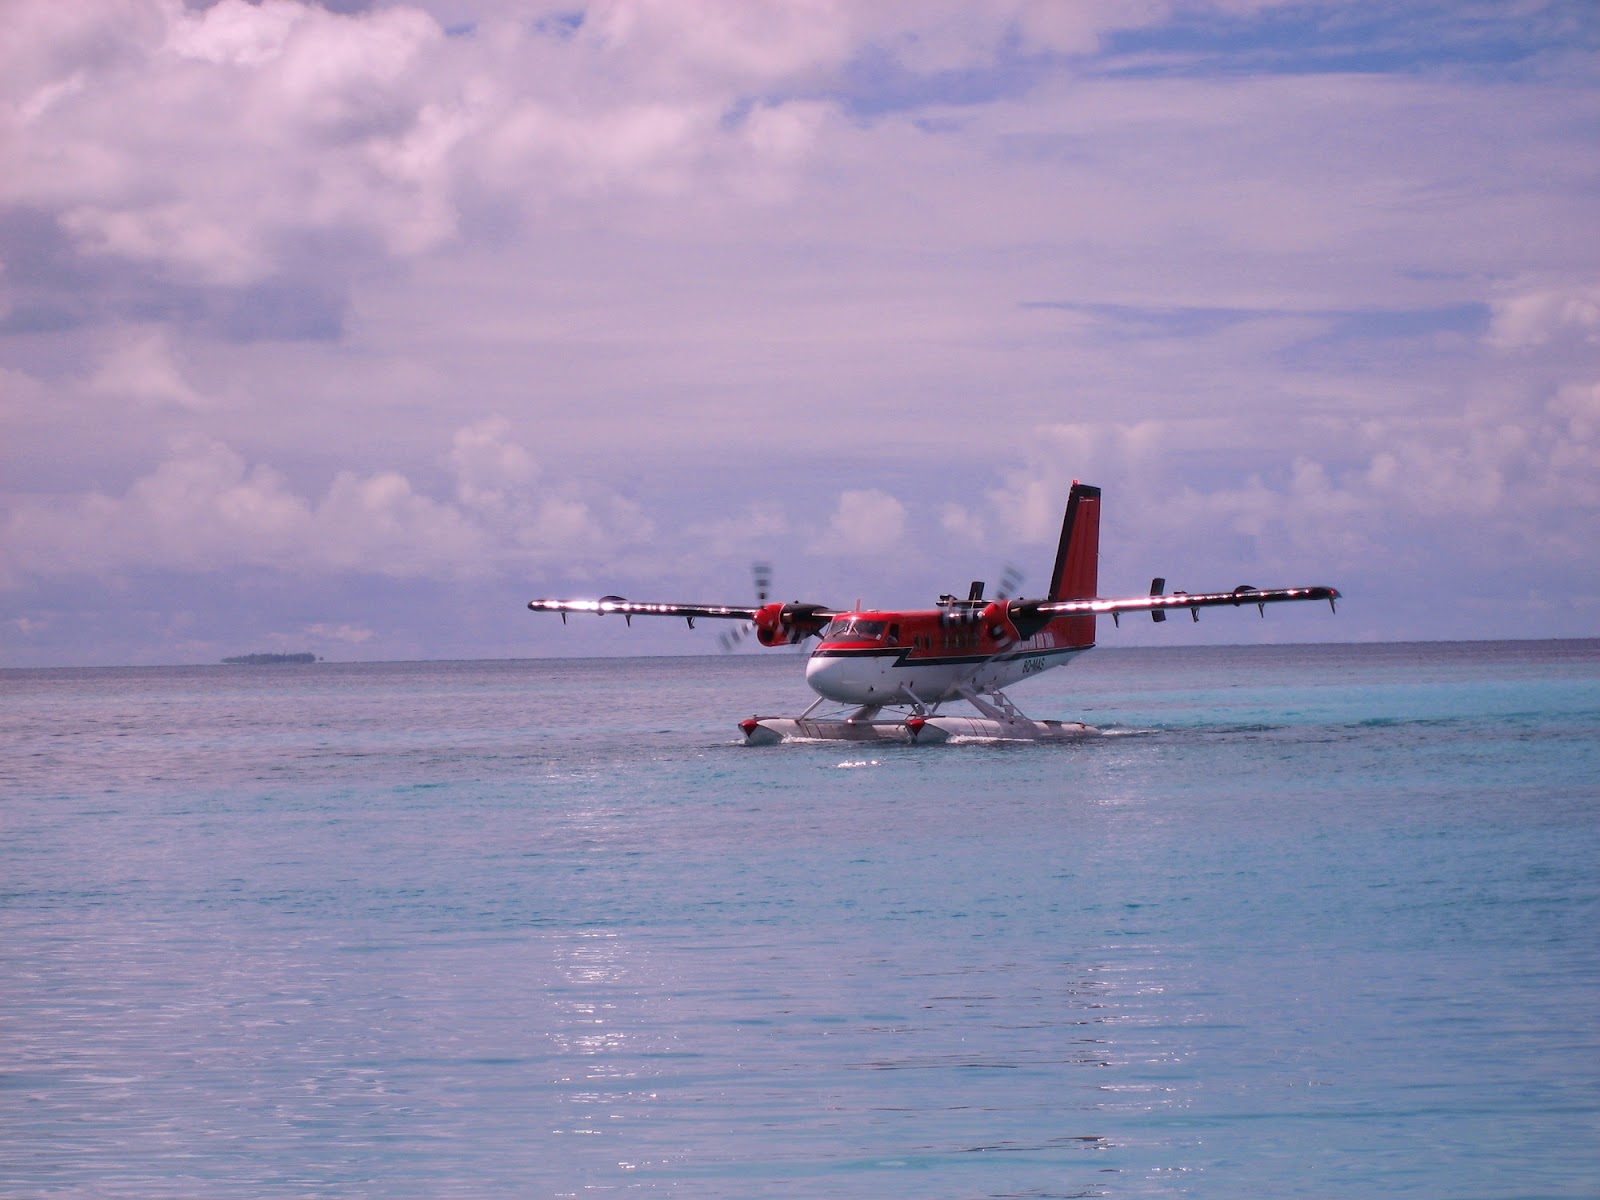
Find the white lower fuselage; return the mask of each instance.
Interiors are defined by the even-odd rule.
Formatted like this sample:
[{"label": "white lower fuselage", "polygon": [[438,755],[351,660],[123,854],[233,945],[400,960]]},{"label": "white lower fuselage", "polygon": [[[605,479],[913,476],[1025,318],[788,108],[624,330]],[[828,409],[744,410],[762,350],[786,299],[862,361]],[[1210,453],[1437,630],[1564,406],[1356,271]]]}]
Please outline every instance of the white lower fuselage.
[{"label": "white lower fuselage", "polygon": [[1067,662],[1088,647],[1013,650],[999,654],[916,659],[905,648],[837,649],[825,644],[814,650],[806,665],[807,684],[821,696],[840,703],[868,705],[935,704],[959,698],[967,691],[992,692]]}]

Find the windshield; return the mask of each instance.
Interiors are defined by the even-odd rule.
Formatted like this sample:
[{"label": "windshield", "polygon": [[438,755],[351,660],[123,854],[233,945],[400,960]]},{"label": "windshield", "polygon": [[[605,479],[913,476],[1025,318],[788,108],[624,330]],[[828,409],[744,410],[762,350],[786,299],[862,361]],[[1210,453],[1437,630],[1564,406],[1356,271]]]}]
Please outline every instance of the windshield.
[{"label": "windshield", "polygon": [[883,633],[886,626],[885,621],[856,618],[836,618],[823,629],[821,636],[822,641],[837,640],[877,640]]}]

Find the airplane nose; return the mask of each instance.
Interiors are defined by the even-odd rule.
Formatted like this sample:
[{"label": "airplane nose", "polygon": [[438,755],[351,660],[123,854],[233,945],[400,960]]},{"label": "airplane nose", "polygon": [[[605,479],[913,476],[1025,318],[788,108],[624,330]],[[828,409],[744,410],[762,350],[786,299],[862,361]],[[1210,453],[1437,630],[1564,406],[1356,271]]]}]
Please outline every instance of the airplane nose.
[{"label": "airplane nose", "polygon": [[854,661],[848,658],[818,655],[814,653],[808,660],[806,668],[806,680],[808,685],[821,696],[843,703],[866,703],[867,696]]}]

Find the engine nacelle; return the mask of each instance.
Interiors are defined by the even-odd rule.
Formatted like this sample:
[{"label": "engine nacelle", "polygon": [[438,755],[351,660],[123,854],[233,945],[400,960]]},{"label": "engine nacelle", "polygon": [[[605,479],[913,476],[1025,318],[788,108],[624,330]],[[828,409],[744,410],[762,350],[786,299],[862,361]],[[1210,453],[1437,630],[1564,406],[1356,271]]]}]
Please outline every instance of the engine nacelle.
[{"label": "engine nacelle", "polygon": [[1005,601],[995,601],[986,605],[982,611],[982,622],[984,631],[999,644],[1007,645],[1022,640],[1020,633],[1009,617],[1010,604]]},{"label": "engine nacelle", "polygon": [[828,611],[824,605],[794,603],[786,604],[770,603],[758,608],[754,620],[757,639],[763,646],[771,646],[797,643],[820,630],[827,620],[816,615]]},{"label": "engine nacelle", "polygon": [[1004,603],[1004,622],[1015,634],[1017,640],[1022,641],[1032,637],[1047,625],[1050,619],[1038,612],[1038,601],[1026,601],[1015,600]]},{"label": "engine nacelle", "polygon": [[757,639],[764,646],[780,645],[785,639],[782,627],[782,604],[771,603],[762,606],[757,612],[754,619]]}]

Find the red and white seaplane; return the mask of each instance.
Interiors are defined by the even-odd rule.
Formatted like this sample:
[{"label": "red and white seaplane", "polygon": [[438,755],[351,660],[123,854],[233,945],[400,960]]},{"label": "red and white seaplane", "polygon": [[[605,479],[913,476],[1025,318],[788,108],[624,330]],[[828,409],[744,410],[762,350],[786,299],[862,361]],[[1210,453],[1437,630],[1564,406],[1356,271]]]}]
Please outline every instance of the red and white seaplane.
[{"label": "red and white seaplane", "polygon": [[[819,637],[806,665],[806,681],[820,698],[796,718],[752,716],[739,724],[748,745],[772,744],[785,739],[942,742],[953,737],[1014,740],[1090,737],[1098,731],[1081,723],[1027,718],[1000,689],[1066,662],[1094,646],[1096,616],[1146,612],[1158,623],[1172,610],[1187,611],[1198,622],[1200,608],[1254,606],[1264,615],[1268,603],[1325,600],[1333,608],[1341,593],[1327,585],[1265,589],[1244,585],[1227,592],[1165,594],[1165,579],[1153,579],[1149,595],[1110,599],[1097,597],[1100,488],[1073,482],[1048,592],[1041,599],[983,598],[984,583],[974,581],[965,600],[945,594],[932,609],[897,611],[847,611],[812,603],[767,603],[759,575],[756,607],[636,602],[612,595],[593,600],[534,599],[527,606],[534,611],[609,615],[670,617],[727,619],[745,622],[764,646],[788,645]],[[942,713],[944,704],[965,701],[977,715]]]}]

